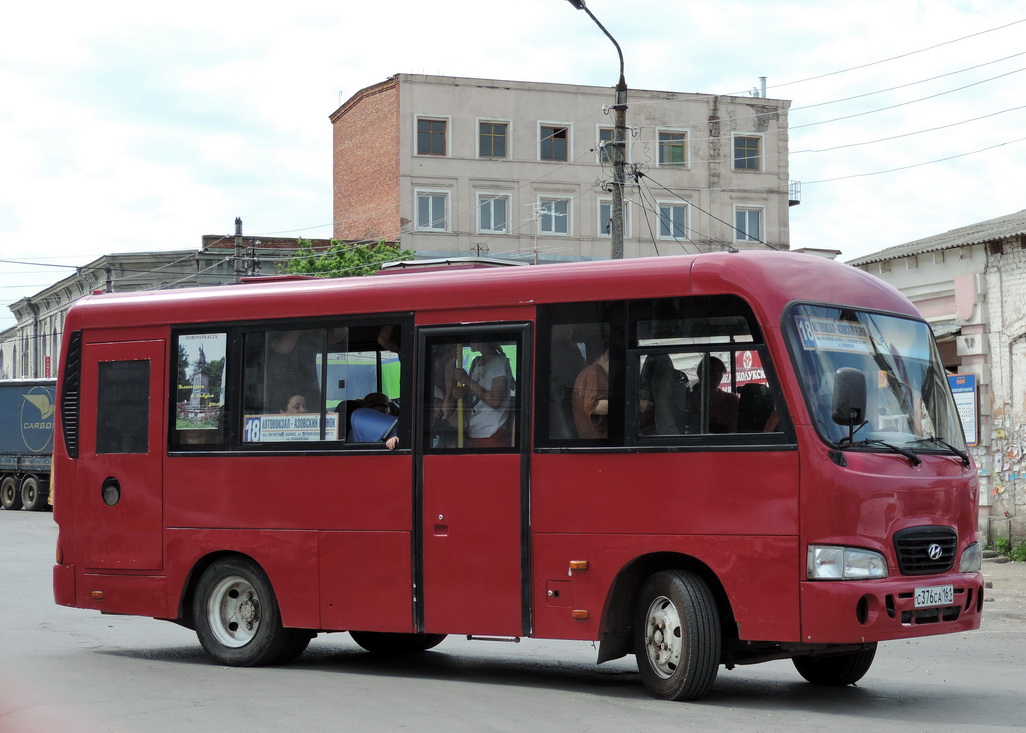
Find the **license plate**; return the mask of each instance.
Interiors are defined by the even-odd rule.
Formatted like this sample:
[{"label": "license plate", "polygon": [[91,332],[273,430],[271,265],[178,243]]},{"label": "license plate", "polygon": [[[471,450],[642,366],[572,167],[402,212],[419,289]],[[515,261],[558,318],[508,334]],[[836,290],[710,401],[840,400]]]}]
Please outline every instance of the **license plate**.
[{"label": "license plate", "polygon": [[954,603],[954,593],[952,585],[917,588],[914,589],[914,605],[916,608],[951,605]]}]

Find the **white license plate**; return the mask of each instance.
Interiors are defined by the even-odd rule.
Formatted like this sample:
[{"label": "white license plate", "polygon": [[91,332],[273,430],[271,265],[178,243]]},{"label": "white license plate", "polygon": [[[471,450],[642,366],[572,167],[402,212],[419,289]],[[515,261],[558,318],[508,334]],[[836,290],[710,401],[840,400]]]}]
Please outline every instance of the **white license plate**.
[{"label": "white license plate", "polygon": [[914,589],[914,605],[916,608],[951,605],[954,603],[954,591],[952,585],[917,588]]}]

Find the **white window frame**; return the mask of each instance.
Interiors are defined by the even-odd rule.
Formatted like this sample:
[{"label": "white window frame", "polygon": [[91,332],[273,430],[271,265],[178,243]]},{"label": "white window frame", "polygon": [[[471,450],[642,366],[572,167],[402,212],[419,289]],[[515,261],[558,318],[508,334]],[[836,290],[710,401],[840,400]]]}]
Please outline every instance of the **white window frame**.
[{"label": "white window frame", "polygon": [[[478,192],[476,198],[476,209],[475,214],[476,218],[477,232],[484,234],[508,234],[510,231],[511,197],[508,193],[496,192]],[[489,228],[485,228],[482,223],[481,217],[482,203],[486,200],[493,202],[500,199],[505,201],[505,225],[503,229]],[[492,221],[494,225],[494,210],[491,210],[491,217]]]},{"label": "white window frame", "polygon": [[[657,202],[657,218],[656,222],[657,232],[657,238],[661,240],[673,241],[690,240],[690,222],[691,218],[690,203],[686,201],[676,200],[661,200]],[[683,232],[676,236],[664,234],[662,230],[663,216],[663,208],[683,209]]]},{"label": "white window frame", "polygon": [[[735,205],[733,215],[733,242],[765,242],[765,207],[760,205]],[[757,237],[750,237],[747,220],[744,230],[744,234],[740,231],[737,231],[742,228],[737,226],[738,222],[738,215],[743,212],[748,213],[758,213],[759,219]]]},{"label": "white window frame", "polygon": [[[574,160],[573,131],[573,126],[570,122],[538,120],[536,128],[536,157],[539,162],[561,164],[572,162]],[[565,160],[547,159],[543,159],[541,154],[542,144],[542,137],[541,128],[544,127],[563,127],[567,129],[567,154]]]},{"label": "white window frame", "polygon": [[[606,228],[611,218],[612,208],[612,198],[599,198],[596,205],[597,213],[597,232],[599,237],[607,238],[611,237],[611,225],[608,232]],[[629,239],[631,235],[631,209],[630,202],[625,199],[623,203],[624,209],[624,240]],[[604,209],[608,211],[607,215],[603,217]]]},{"label": "white window frame", "polygon": [[[761,133],[746,132],[746,133],[739,132],[732,134],[731,142],[731,169],[736,172],[743,173],[757,173],[764,172],[765,168],[765,136]],[[735,153],[736,140],[739,138],[754,138],[759,140],[759,152],[757,158],[757,168],[738,168]]]},{"label": "white window frame", "polygon": [[600,165],[612,165],[611,150],[607,150],[605,156],[603,156],[603,151],[601,135],[604,130],[608,130],[612,133],[613,137],[611,137],[609,142],[612,142],[615,135],[615,127],[610,125],[602,124],[596,124],[595,135],[596,144],[595,145],[596,163]]},{"label": "white window frame", "polygon": [[[512,121],[508,119],[502,119],[490,117],[478,117],[476,120],[475,130],[476,134],[475,139],[475,152],[477,158],[485,160],[503,160],[511,158],[512,130]],[[506,126],[506,152],[505,156],[482,156],[480,146],[481,124],[502,124]]]},{"label": "white window frame", "polygon": [[[656,161],[657,167],[662,167],[676,169],[690,169],[691,154],[690,149],[691,136],[689,128],[680,128],[660,127],[656,129]],[[683,144],[684,160],[681,164],[673,163],[665,163],[661,161],[662,144],[659,138],[660,133],[665,133],[680,134],[684,135],[684,139]]]},{"label": "white window frame", "polygon": [[[451,116],[445,115],[419,114],[414,116],[413,135],[413,145],[412,149],[415,156],[430,158],[444,158],[451,157],[451,150],[452,120]],[[418,124],[420,120],[437,121],[443,121],[446,123],[445,136],[445,153],[442,155],[438,155],[419,152],[418,139]]]},{"label": "white window frame", "polygon": [[[573,201],[572,197],[566,196],[539,196],[537,201],[538,229],[539,235],[544,236],[556,236],[561,237],[572,236],[573,229],[572,225],[573,207]],[[566,228],[566,232],[554,231],[548,231],[544,229],[545,218],[546,214],[544,210],[547,203],[566,202],[566,213],[565,218]],[[553,217],[554,223],[558,214],[553,213],[547,215]]]},{"label": "white window frame", "polygon": [[[446,232],[450,231],[449,225],[450,211],[450,192],[445,190],[422,188],[414,189],[414,216],[415,230],[419,232]],[[420,201],[422,197],[441,197],[443,200],[443,217],[441,226],[423,226],[420,217]],[[435,212],[431,211],[433,217]]]}]

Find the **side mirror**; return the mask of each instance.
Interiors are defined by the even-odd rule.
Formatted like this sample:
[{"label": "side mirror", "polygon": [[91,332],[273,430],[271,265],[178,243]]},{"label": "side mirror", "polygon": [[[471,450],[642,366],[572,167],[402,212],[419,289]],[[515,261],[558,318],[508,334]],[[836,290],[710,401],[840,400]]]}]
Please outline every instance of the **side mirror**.
[{"label": "side mirror", "polygon": [[835,374],[832,401],[832,420],[839,425],[854,428],[863,424],[866,410],[867,394],[866,376],[861,370],[850,367],[844,367],[837,370]]}]

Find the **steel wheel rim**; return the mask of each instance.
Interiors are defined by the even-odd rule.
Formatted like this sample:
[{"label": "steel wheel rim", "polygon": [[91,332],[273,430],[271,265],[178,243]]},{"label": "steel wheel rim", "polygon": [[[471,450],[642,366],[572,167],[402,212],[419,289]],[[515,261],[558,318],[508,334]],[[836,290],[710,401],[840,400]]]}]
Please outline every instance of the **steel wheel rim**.
[{"label": "steel wheel rim", "polygon": [[221,579],[212,590],[207,606],[208,624],[216,639],[223,646],[237,648],[244,646],[252,640],[259,630],[261,615],[261,606],[260,599],[253,584],[241,576],[233,575]]},{"label": "steel wheel rim", "polygon": [[660,678],[668,679],[679,669],[684,648],[680,614],[672,601],[664,596],[659,596],[650,604],[647,615],[645,638],[645,650],[652,669]]}]

